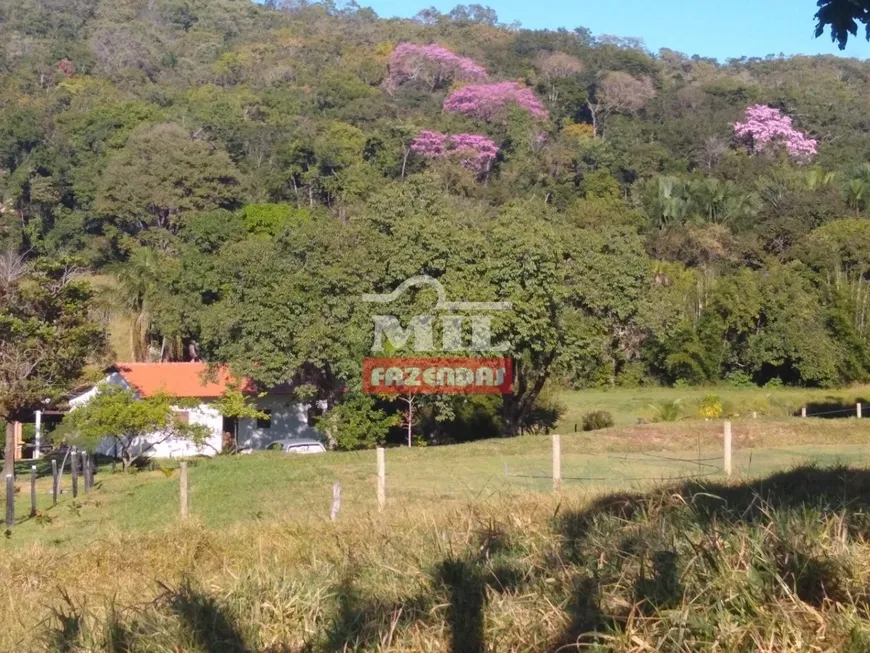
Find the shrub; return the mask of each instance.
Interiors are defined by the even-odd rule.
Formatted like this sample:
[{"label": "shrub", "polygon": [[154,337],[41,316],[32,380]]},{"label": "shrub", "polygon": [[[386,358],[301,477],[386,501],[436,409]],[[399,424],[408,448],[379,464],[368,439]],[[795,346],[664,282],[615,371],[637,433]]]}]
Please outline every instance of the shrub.
[{"label": "shrub", "polygon": [[712,393],[708,393],[700,400],[700,412],[703,417],[712,419],[721,417],[723,413],[723,407],[722,402],[718,395]]},{"label": "shrub", "polygon": [[624,388],[637,388],[646,384],[648,380],[646,373],[646,369],[643,363],[639,361],[632,361],[624,366],[617,376],[617,385]]},{"label": "shrub", "polygon": [[592,431],[611,427],[615,424],[611,413],[606,411],[599,410],[586,413],[583,417],[583,431]]},{"label": "shrub", "polygon": [[317,420],[316,429],[325,436],[331,448],[342,450],[353,450],[371,448],[382,445],[385,441],[390,428],[397,424],[397,416],[390,416],[376,406],[375,402],[369,395],[356,394],[348,396],[325,415]]},{"label": "shrub", "polygon": [[649,404],[653,411],[653,422],[672,422],[676,421],[680,418],[682,411],[681,400],[679,399],[668,401],[662,401],[657,404]]},{"label": "shrub", "polygon": [[766,388],[780,388],[784,386],[783,380],[779,377],[773,377],[763,386]]},{"label": "shrub", "polygon": [[559,400],[557,393],[549,388],[545,388],[536,399],[532,409],[525,418],[521,426],[521,431],[526,433],[537,434],[541,433],[548,434],[554,429],[559,420],[566,410],[566,406]]},{"label": "shrub", "polygon": [[742,371],[738,370],[730,373],[727,377],[727,381],[732,387],[741,388],[757,387],[749,375]]}]

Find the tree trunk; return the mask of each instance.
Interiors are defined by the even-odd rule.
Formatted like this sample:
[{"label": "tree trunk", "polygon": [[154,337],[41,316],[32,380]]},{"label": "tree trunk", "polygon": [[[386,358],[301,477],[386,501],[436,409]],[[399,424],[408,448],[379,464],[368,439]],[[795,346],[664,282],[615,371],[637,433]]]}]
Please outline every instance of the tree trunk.
[{"label": "tree trunk", "polygon": [[14,475],[14,458],[16,449],[14,420],[7,417],[5,424],[5,449],[4,472],[4,477],[10,475]]},{"label": "tree trunk", "polygon": [[503,422],[503,433],[505,437],[513,437],[519,435],[520,425],[517,402],[515,397],[510,395],[504,395],[503,400],[502,420]]},{"label": "tree trunk", "polygon": [[589,108],[592,120],[593,132],[593,138],[598,138],[599,135],[598,130],[598,125],[596,113],[596,110],[591,102],[587,100],[587,105]]},{"label": "tree trunk", "polygon": [[413,402],[409,400],[408,405],[408,436],[407,434],[408,442],[408,446],[411,447],[412,445],[413,416]]},{"label": "tree trunk", "polygon": [[405,146],[403,142],[403,148],[404,152],[401,170],[401,179],[404,180],[405,176],[406,166],[407,160],[409,156],[410,149]]}]

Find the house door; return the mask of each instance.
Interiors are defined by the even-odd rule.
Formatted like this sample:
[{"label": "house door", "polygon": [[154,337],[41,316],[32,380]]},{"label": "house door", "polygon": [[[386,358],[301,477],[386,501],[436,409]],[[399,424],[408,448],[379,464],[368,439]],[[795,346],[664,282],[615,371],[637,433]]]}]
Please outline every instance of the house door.
[{"label": "house door", "polygon": [[237,450],[238,418],[234,417],[224,417],[222,427],[222,450],[225,452],[232,452]]}]

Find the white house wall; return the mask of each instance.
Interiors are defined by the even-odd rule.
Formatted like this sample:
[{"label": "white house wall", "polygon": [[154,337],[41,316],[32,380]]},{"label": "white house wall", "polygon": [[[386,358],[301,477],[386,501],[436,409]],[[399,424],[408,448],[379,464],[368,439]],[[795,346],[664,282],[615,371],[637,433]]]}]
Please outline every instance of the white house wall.
[{"label": "white house wall", "polygon": [[107,376],[100,384],[93,387],[89,390],[82,394],[70,399],[69,402],[71,410],[81,406],[92,400],[99,392],[101,385],[116,385],[127,389],[131,388],[122,375],[117,372],[113,372]]},{"label": "white house wall", "polygon": [[[318,433],[308,425],[308,405],[294,402],[289,395],[274,395],[261,398],[256,401],[258,408],[271,411],[271,428],[258,428],[256,419],[239,419],[238,444],[240,448],[262,449],[275,440],[300,437],[319,438]],[[210,434],[202,445],[196,445],[188,440],[175,438],[156,444],[147,451],[147,456],[158,458],[174,458],[200,455],[213,456],[221,451],[223,442],[223,418],[209,402],[204,402],[192,409],[187,409],[190,424],[203,424]],[[95,387],[69,401],[72,410],[87,403],[97,395],[100,385]],[[115,439],[106,437],[97,447],[97,452],[106,455],[115,455]],[[120,386],[129,389],[129,385],[120,373],[114,372],[106,377],[102,383]],[[150,442],[162,439],[162,434],[157,433],[138,438],[134,445],[134,452],[138,445],[140,452]]]},{"label": "white house wall", "polygon": [[294,402],[289,395],[273,395],[258,399],[256,403],[258,410],[271,410],[271,424],[269,429],[257,428],[257,420],[244,418],[239,420],[238,435],[238,447],[244,449],[248,448],[262,449],[275,440],[304,437],[318,439],[319,435],[315,429],[308,425],[308,413],[309,405]]},{"label": "white house wall", "polygon": [[[190,424],[202,424],[208,429],[209,435],[200,445],[183,438],[173,438],[160,442],[147,449],[146,456],[157,458],[171,458],[188,457],[200,455],[213,456],[220,452],[222,447],[222,428],[223,418],[216,409],[204,402],[195,408],[177,409],[188,413],[188,420]],[[135,439],[132,450],[137,454],[146,448],[149,442],[156,442],[164,437],[161,433],[157,432]],[[116,441],[112,438],[106,438],[98,444],[97,453],[114,456]]]}]

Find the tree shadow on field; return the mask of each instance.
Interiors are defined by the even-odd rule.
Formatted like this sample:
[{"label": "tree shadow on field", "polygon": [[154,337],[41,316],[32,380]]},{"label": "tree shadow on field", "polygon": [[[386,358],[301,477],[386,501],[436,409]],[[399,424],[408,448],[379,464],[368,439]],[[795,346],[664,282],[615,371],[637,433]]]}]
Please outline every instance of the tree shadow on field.
[{"label": "tree shadow on field", "polygon": [[432,598],[422,596],[412,596],[400,601],[391,602],[375,597],[367,597],[362,594],[352,576],[345,576],[335,588],[338,606],[337,614],[331,625],[321,646],[310,645],[303,650],[329,652],[333,651],[356,650],[379,643],[389,644],[393,635],[400,627],[409,625],[426,617],[433,606]]},{"label": "tree shadow on field", "polygon": [[450,652],[455,653],[482,653],[487,649],[484,634],[484,617],[488,590],[501,593],[515,591],[527,582],[527,573],[501,556],[507,548],[503,534],[497,529],[484,529],[479,536],[472,554],[461,556],[449,556],[436,565],[432,571],[432,592],[391,600],[365,595],[358,586],[358,581],[351,576],[346,576],[334,589],[337,599],[337,614],[324,638],[318,645],[310,644],[305,651],[337,651],[362,649],[376,644],[386,647],[395,644],[395,633],[418,622],[432,621],[434,615],[445,614],[435,608],[446,605],[446,621],[450,632]]},{"label": "tree shadow on field", "polygon": [[243,653],[250,650],[234,620],[214,599],[196,590],[189,581],[185,581],[180,588],[176,590],[163,586],[166,592],[164,599],[170,611],[176,615],[201,650],[218,653]]},{"label": "tree shadow on field", "polygon": [[870,470],[852,468],[842,465],[824,468],[812,464],[804,465],[757,480],[739,484],[694,481],[653,491],[649,493],[625,493],[609,495],[597,499],[585,510],[563,515],[560,526],[571,553],[571,545],[583,540],[591,524],[600,516],[610,516],[629,521],[640,511],[655,503],[662,510],[688,505],[693,510],[693,518],[702,523],[708,523],[714,520],[729,523],[743,522],[750,523],[767,518],[769,509],[789,509],[810,506],[832,511],[846,508],[855,512],[870,509]]},{"label": "tree shadow on field", "polygon": [[510,549],[510,541],[502,530],[491,525],[478,532],[478,543],[472,554],[462,557],[450,556],[437,565],[433,575],[433,582],[446,593],[448,601],[447,619],[450,630],[450,653],[483,653],[487,648],[485,640],[485,614],[488,590],[500,593],[516,592],[526,584],[528,576],[521,568],[510,564]]},{"label": "tree shadow on field", "polygon": [[[811,508],[825,514],[850,511],[847,527],[852,536],[870,538],[870,470],[838,466],[827,468],[805,465],[758,480],[737,484],[694,481],[649,492],[603,496],[583,510],[564,514],[557,523],[561,533],[563,559],[582,568],[595,556],[639,560],[639,572],[634,584],[635,607],[642,616],[678,606],[683,598],[680,561],[674,541],[664,534],[666,524],[676,532],[691,524],[706,532],[722,532],[730,526],[768,524],[775,512]],[[836,561],[814,557],[801,549],[799,544],[782,540],[769,553],[779,563],[775,573],[806,603],[819,607],[825,601],[847,597],[848,591],[840,586]],[[605,616],[600,607],[600,599],[614,579],[606,577],[606,571],[597,571],[575,583],[575,599],[570,606],[572,621],[550,650],[578,650],[595,642],[599,634],[619,630],[628,617],[628,608],[622,613]]]},{"label": "tree shadow on field", "polygon": [[484,635],[484,612],[486,601],[486,587],[478,566],[464,560],[446,559],[438,566],[435,578],[447,588],[449,596],[449,605],[447,617],[451,632],[451,652],[456,653],[481,653],[485,650]]},{"label": "tree shadow on field", "polygon": [[56,608],[51,608],[52,623],[49,624],[43,636],[43,642],[46,646],[46,650],[56,651],[60,653],[71,653],[78,650],[80,641],[84,628],[85,617],[83,608],[76,605],[65,591],[60,590],[61,598],[66,607]]}]

